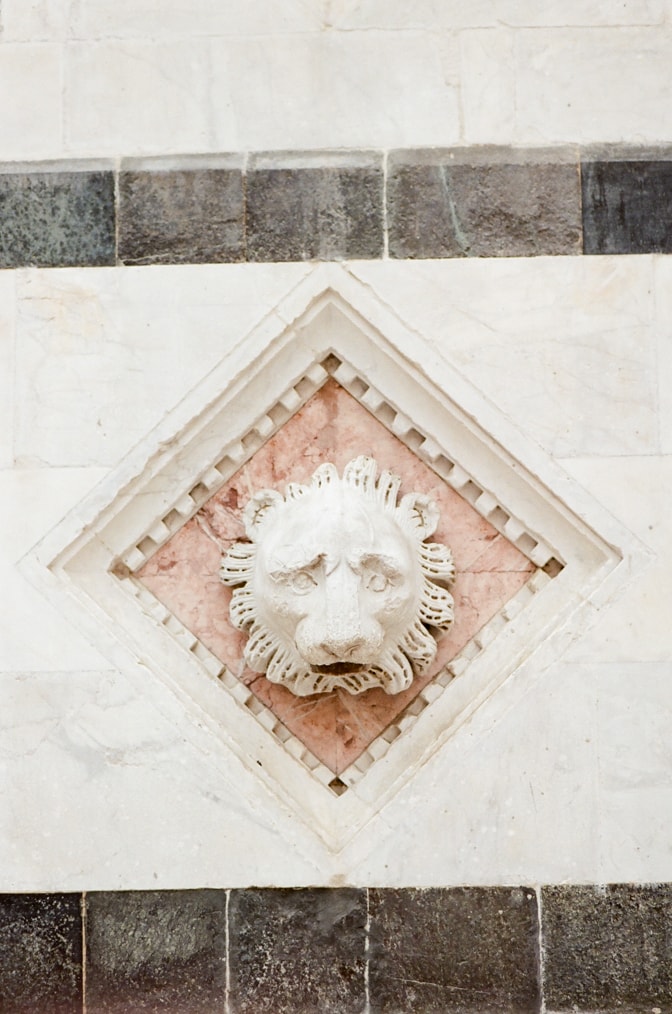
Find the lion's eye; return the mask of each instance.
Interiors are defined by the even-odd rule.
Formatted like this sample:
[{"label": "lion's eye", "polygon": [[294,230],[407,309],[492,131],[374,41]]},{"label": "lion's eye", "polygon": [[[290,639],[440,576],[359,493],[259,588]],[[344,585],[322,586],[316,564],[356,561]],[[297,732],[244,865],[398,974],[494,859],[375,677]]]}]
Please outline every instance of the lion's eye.
[{"label": "lion's eye", "polygon": [[379,572],[372,572],[366,579],[365,584],[367,589],[374,592],[384,592],[388,587],[390,582],[387,576]]},{"label": "lion's eye", "polygon": [[307,571],[299,571],[289,576],[287,582],[293,591],[299,593],[307,593],[317,586],[315,578]]}]

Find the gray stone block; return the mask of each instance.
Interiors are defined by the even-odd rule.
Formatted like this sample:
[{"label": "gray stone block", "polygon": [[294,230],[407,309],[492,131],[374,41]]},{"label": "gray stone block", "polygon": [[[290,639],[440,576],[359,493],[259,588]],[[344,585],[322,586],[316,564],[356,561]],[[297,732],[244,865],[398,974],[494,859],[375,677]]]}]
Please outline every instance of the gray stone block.
[{"label": "gray stone block", "polygon": [[334,158],[325,153],[321,164],[308,160],[257,157],[251,161],[247,177],[247,255],[249,261],[289,261],[361,259],[379,258],[383,252],[383,178],[381,157],[375,156],[352,159],[344,155]]},{"label": "gray stone block", "polygon": [[590,886],[555,886],[542,888],[542,912],[545,994],[548,1011],[565,1012],[619,1011],[623,1014],[649,1014],[656,1008],[663,1014],[672,1013],[672,885],[638,885],[618,884],[604,887]]},{"label": "gray stone block", "polygon": [[361,1014],[365,1005],[365,950],[366,892],[354,889],[320,889],[286,890],[262,889],[231,891],[230,907],[231,1012],[241,1014]]},{"label": "gray stone block", "polygon": [[14,895],[0,895],[0,1010],[5,1014],[73,1014],[82,1010],[82,953],[81,896],[77,894]]},{"label": "gray stone block", "polygon": [[590,254],[672,253],[672,160],[615,160],[582,163],[582,176],[584,252]]},{"label": "gray stone block", "polygon": [[105,171],[56,171],[50,172],[0,173],[0,267],[18,267],[32,265],[46,267],[112,265],[115,261],[115,218],[113,173]]},{"label": "gray stone block", "polygon": [[208,1014],[224,1008],[226,993],[226,892],[214,890],[93,893],[86,896],[86,1009],[99,1014],[151,1014],[168,1011],[172,1014]]},{"label": "gray stone block", "polygon": [[238,262],[245,259],[243,178],[240,169],[204,167],[200,169],[190,169],[121,171],[119,181],[119,258],[128,265]]},{"label": "gray stone block", "polygon": [[498,1011],[513,1014],[531,1014],[540,1010],[537,901],[534,891],[524,888],[493,887],[435,889],[373,889],[370,893],[371,934],[370,953],[371,1014],[493,1014]]},{"label": "gray stone block", "polygon": [[494,152],[490,157],[486,152],[477,157],[467,150],[458,154],[442,151],[418,152],[408,151],[391,153],[388,160],[387,202],[390,255],[397,258],[492,257],[577,254],[581,252],[581,216],[578,162],[554,162],[542,155]]}]

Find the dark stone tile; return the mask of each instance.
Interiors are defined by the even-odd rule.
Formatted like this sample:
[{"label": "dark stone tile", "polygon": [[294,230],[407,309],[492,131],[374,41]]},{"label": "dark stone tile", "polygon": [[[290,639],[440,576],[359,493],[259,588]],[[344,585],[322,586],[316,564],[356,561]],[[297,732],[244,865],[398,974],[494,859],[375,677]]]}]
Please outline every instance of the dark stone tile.
[{"label": "dark stone tile", "polygon": [[235,168],[205,168],[162,171],[122,171],[119,180],[119,258],[125,264],[168,264],[238,262],[245,259],[244,234],[244,196],[242,171]]},{"label": "dark stone tile", "polygon": [[247,255],[249,261],[278,261],[333,260],[381,257],[383,252],[383,179],[382,166],[378,158],[363,159],[362,164],[353,163],[344,156],[330,163],[329,156],[324,156],[325,164],[320,166],[270,164],[263,158],[252,161],[247,177]]},{"label": "dark stone tile", "polygon": [[672,253],[672,161],[643,161],[586,162],[582,164],[582,184],[584,253],[592,254]]},{"label": "dark stone tile", "polygon": [[77,894],[46,894],[42,895],[0,895],[0,1010],[5,1014],[72,1014],[82,1011],[82,951],[81,896]]},{"label": "dark stone tile", "polygon": [[605,887],[583,886],[559,886],[542,888],[542,919],[544,959],[544,990],[547,1009],[554,1011],[620,1011],[624,1014],[649,1014],[655,1007],[665,1014],[672,1012],[672,884],[639,886],[613,885]]},{"label": "dark stone tile", "polygon": [[398,258],[418,258],[522,256],[577,254],[581,252],[581,214],[578,164],[542,160],[526,162],[519,153],[509,157],[496,155],[491,163],[483,156],[470,163],[468,151],[452,157],[449,152],[392,152],[388,160],[387,206],[390,256]]},{"label": "dark stone tile", "polygon": [[354,889],[316,889],[294,890],[259,889],[235,891],[231,894],[230,921],[231,1011],[240,1014],[358,1014],[365,1006],[365,950],[366,892]]},{"label": "dark stone tile", "polygon": [[93,893],[86,897],[86,1001],[88,1014],[126,1014],[130,1012],[169,1012],[173,1014],[209,1014],[224,1007],[226,994],[226,892],[214,890],[194,891],[152,891]]},{"label": "dark stone tile", "polygon": [[483,1014],[504,1011],[513,1014],[536,1012],[540,1009],[537,906],[535,893],[527,888],[485,887],[439,889],[375,889],[370,892],[371,939],[370,944],[370,989],[372,1014]]},{"label": "dark stone tile", "polygon": [[0,267],[16,267],[31,265],[50,267],[70,266],[112,265],[115,261],[115,218],[113,173],[108,171],[56,172],[0,173]]}]

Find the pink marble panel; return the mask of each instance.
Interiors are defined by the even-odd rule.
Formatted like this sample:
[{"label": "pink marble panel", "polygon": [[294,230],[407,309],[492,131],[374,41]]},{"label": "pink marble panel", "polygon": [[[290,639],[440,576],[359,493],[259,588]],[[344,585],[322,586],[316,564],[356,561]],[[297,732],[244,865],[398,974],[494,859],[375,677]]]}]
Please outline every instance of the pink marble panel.
[{"label": "pink marble panel", "polygon": [[[475,635],[527,581],[535,566],[462,498],[333,380],[329,380],[195,515],[153,555],[136,575],[150,591],[277,715],[287,728],[336,775],[343,771],[401,714],[416,695]],[[442,638],[434,665],[405,692],[391,697],[376,689],[355,697],[341,691],[301,699],[246,668],[241,657],[246,637],[232,626],[227,615],[231,592],[217,577],[222,554],[232,543],[244,538],[240,512],[252,493],[264,488],[283,489],[288,481],[308,481],[318,464],[332,460],[340,470],[354,457],[366,453],[403,478],[402,492],[417,491],[431,495],[440,507],[441,520],[434,539],[452,547],[457,573],[452,590],[455,600],[455,623]]]}]

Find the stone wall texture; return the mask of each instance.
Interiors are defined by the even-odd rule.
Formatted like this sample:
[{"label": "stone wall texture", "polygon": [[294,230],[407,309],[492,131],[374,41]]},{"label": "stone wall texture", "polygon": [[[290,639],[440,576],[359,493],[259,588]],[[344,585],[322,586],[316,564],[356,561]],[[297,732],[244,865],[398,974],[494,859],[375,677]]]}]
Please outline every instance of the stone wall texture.
[{"label": "stone wall texture", "polygon": [[[670,627],[672,412],[672,0],[283,0],[0,0],[0,329],[0,1009],[8,1014],[133,1011],[414,1014],[509,1012],[660,1014],[672,1013],[672,662]],[[210,714],[154,678],[141,651],[132,656],[122,624],[112,632],[36,560],[56,530],[73,543],[104,505],[110,475],[153,467],[214,396],[212,372],[223,368],[232,391],[304,309],[299,296],[324,265],[381,309],[377,318],[353,323],[382,333],[392,317],[406,337],[394,346],[397,360],[454,399],[472,388],[483,409],[454,430],[456,449],[488,417],[493,447],[506,431],[512,466],[537,484],[550,460],[557,492],[581,489],[625,535],[621,585],[604,592],[597,580],[579,625],[568,608],[550,660],[537,650],[459,727],[443,730],[410,777],[383,798],[369,798],[362,778],[360,829],[343,851],[332,850],[259,772],[267,756],[212,760],[238,728],[213,729]],[[324,798],[324,823],[338,827],[347,793]]]},{"label": "stone wall texture", "polygon": [[74,171],[57,162],[45,164],[40,170],[0,171],[1,267],[183,264],[380,259],[387,252],[393,259],[430,259],[456,257],[520,257],[591,254],[669,253],[672,245],[669,223],[672,212],[672,148],[647,149],[615,145],[602,147],[599,159],[579,150],[498,147],[320,153],[297,152],[231,157],[174,158],[167,169],[164,159],[123,160],[119,169],[87,170],[84,162]]},{"label": "stone wall texture", "polygon": [[38,1010],[65,1012],[208,1012],[217,1011],[283,1014],[417,1012],[444,1014],[571,1012],[672,1011],[671,889],[667,885],[519,888],[354,889],[150,891],[54,895],[0,896],[0,996],[3,1011],[30,1014]]}]

